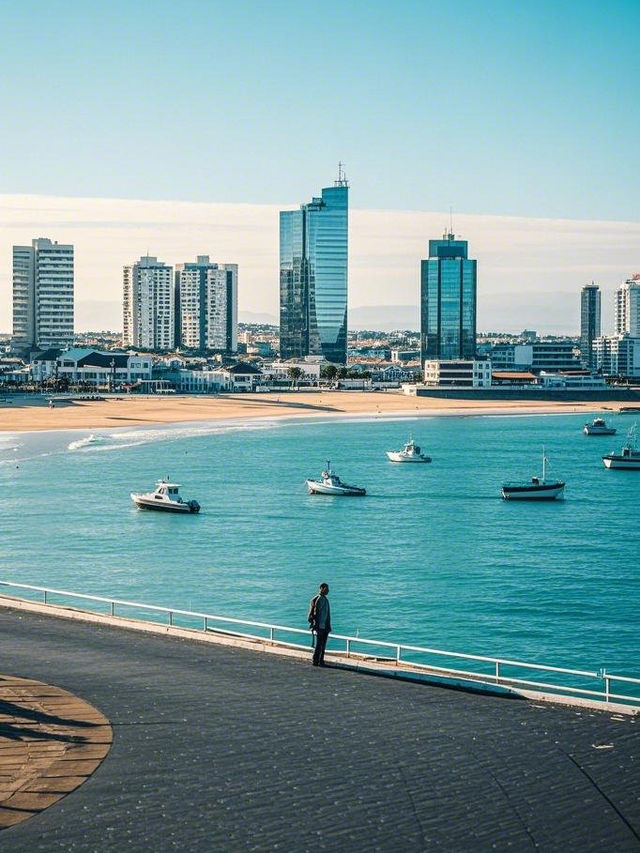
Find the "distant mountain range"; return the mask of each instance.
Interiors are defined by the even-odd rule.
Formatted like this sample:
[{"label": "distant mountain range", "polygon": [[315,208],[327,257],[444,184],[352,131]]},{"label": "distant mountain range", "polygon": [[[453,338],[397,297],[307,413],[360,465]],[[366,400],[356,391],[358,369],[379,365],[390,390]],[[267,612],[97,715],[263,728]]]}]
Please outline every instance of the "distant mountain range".
[{"label": "distant mountain range", "polygon": [[377,331],[410,330],[418,331],[420,327],[419,312],[418,305],[389,305],[385,306],[363,306],[349,309],[348,322],[350,330],[373,330]]},{"label": "distant mountain range", "polygon": [[[369,330],[389,331],[399,329],[419,330],[419,324],[418,306],[410,305],[392,306],[363,306],[349,309],[348,321],[350,330]],[[278,325],[278,317],[267,313],[240,311],[238,321],[246,323]]]}]

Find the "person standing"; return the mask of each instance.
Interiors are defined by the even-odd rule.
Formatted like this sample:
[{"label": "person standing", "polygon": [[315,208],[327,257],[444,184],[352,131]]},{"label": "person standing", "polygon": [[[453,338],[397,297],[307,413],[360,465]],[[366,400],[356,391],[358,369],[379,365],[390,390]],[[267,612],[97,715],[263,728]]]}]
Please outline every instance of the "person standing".
[{"label": "person standing", "polygon": [[318,594],[311,600],[309,609],[308,620],[316,639],[312,662],[314,666],[325,666],[324,659],[324,655],[328,636],[331,630],[330,611],[329,601],[327,597],[329,593],[329,587],[327,583],[320,583]]}]

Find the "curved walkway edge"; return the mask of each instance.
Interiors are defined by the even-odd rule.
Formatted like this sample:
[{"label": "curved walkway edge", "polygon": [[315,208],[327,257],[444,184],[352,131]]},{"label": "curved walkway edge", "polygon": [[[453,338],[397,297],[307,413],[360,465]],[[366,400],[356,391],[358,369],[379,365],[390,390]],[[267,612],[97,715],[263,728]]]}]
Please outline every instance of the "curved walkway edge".
[{"label": "curved walkway edge", "polygon": [[81,785],[97,768],[108,753],[112,742],[112,729],[104,715],[88,703],[65,690],[36,680],[9,675],[0,674],[0,830],[18,823],[38,813]]},{"label": "curved walkway edge", "polygon": [[[577,696],[563,695],[549,691],[515,688],[494,684],[490,680],[465,678],[457,674],[449,675],[444,671],[430,672],[422,668],[412,668],[410,664],[356,655],[347,657],[343,654],[327,652],[327,658],[334,666],[371,675],[427,683],[437,686],[514,698],[532,700],[612,712],[629,716],[640,716],[640,708],[620,703],[599,701]],[[35,602],[25,599],[0,594],[0,608],[4,607],[68,619],[87,622],[200,642],[219,644],[265,653],[304,659],[309,658],[309,652],[285,646],[265,639],[237,636],[212,629],[205,631],[95,612],[69,606]]]}]

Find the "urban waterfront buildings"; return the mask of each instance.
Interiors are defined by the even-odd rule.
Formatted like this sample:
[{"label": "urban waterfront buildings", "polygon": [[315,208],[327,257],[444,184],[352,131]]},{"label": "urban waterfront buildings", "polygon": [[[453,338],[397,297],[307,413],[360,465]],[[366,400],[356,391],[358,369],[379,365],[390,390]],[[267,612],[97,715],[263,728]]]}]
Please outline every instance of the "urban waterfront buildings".
[{"label": "urban waterfront buildings", "polygon": [[596,370],[606,376],[624,377],[636,379],[640,378],[640,336],[631,336],[627,333],[610,336],[602,336],[596,339],[593,344],[594,364]]},{"label": "urban waterfront buildings", "polygon": [[593,341],[601,335],[601,296],[599,287],[593,283],[583,286],[581,293],[581,313],[580,344],[581,362],[584,367],[590,369],[594,368]]},{"label": "urban waterfront buildings", "polygon": [[150,350],[172,350],[175,344],[175,304],[173,267],[165,264],[154,257],[148,255],[141,257],[137,263],[123,267],[123,345]]},{"label": "urban waterfront buildings", "polygon": [[32,350],[70,346],[74,338],[74,245],[56,243],[46,238],[33,239],[31,246],[13,246],[13,333],[12,346],[15,351],[26,353]]},{"label": "urban waterfront buildings", "polygon": [[348,183],[340,164],[338,177],[333,187],[323,188],[320,197],[314,197],[310,203],[301,205],[300,210],[280,212],[280,349],[282,359],[299,358],[309,355],[322,356],[330,362],[345,364],[347,356],[348,233]]},{"label": "urban waterfront buildings", "polygon": [[618,288],[615,295],[615,335],[628,334],[633,337],[640,337],[640,273],[634,275]]},{"label": "urban waterfront buildings", "polygon": [[197,256],[195,263],[177,264],[175,275],[176,341],[179,347],[203,351],[212,350],[227,353],[237,352],[237,322],[238,264],[219,264],[210,262],[209,255]]},{"label": "urban waterfront buildings", "polygon": [[477,261],[468,257],[468,242],[463,240],[456,240],[454,234],[446,233],[441,240],[429,240],[429,258],[421,262],[420,314],[421,318],[421,360],[474,360],[476,351]]}]

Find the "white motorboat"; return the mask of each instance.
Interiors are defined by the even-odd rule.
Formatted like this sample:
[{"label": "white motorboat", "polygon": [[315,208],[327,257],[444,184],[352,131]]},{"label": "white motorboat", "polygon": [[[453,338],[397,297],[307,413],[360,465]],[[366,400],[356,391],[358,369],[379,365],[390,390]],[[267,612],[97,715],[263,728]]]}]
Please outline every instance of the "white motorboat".
[{"label": "white motorboat", "polygon": [[430,457],[421,452],[420,446],[416,445],[411,435],[403,449],[399,451],[385,451],[390,461],[402,463],[428,463],[432,461]]},{"label": "white motorboat", "polygon": [[637,448],[636,441],[637,428],[635,424],[629,431],[627,437],[627,444],[617,453],[612,452],[602,457],[603,462],[606,468],[615,469],[640,470],[640,449]]},{"label": "white motorboat", "polygon": [[501,490],[502,498],[506,500],[552,500],[563,496],[565,483],[558,480],[546,480],[546,468],[547,460],[543,447],[542,460],[542,475],[533,477],[528,481],[513,481],[504,483]]},{"label": "white motorboat", "polygon": [[184,501],[179,492],[180,484],[172,483],[167,479],[157,480],[156,488],[153,492],[137,494],[131,493],[131,498],[139,508],[178,513],[197,513],[201,510],[199,503],[195,500]]},{"label": "white motorboat", "polygon": [[584,425],[583,431],[585,435],[592,436],[615,435],[617,430],[614,428],[607,425],[606,421],[602,418],[596,417],[591,422]]},{"label": "white motorboat", "polygon": [[319,494],[341,496],[364,496],[367,491],[363,488],[347,484],[342,482],[338,475],[333,472],[329,461],[327,461],[327,470],[322,472],[320,480],[307,479],[306,484],[310,494]]}]

